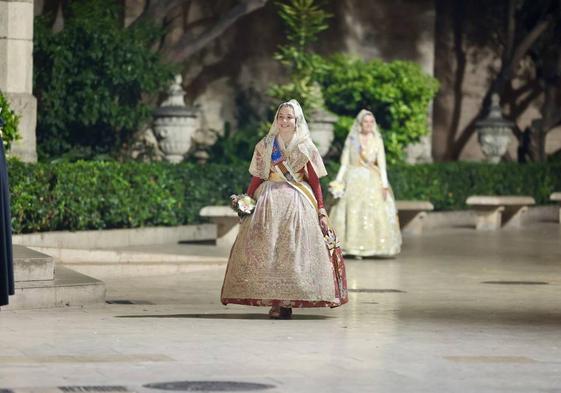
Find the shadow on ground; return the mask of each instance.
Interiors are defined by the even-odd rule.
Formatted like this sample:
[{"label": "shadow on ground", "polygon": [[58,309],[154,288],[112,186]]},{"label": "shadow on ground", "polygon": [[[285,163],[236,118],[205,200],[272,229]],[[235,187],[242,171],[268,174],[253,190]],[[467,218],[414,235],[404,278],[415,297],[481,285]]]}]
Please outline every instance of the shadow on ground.
[{"label": "shadow on ground", "polygon": [[[176,318],[199,319],[227,319],[260,320],[270,320],[269,316],[265,313],[260,314],[256,313],[225,313],[203,314],[198,313],[196,314],[167,314],[125,315],[115,316],[115,318]],[[330,316],[318,315],[294,315],[293,313],[292,320],[325,320],[335,318]]]},{"label": "shadow on ground", "polygon": [[413,322],[422,321],[429,321],[440,324],[482,325],[489,324],[496,324],[500,325],[544,327],[561,326],[561,313],[558,307],[552,307],[551,311],[545,310],[535,310],[481,309],[466,307],[445,307],[439,308],[432,306],[417,306],[410,308],[405,308],[397,311],[397,316],[400,320]]}]

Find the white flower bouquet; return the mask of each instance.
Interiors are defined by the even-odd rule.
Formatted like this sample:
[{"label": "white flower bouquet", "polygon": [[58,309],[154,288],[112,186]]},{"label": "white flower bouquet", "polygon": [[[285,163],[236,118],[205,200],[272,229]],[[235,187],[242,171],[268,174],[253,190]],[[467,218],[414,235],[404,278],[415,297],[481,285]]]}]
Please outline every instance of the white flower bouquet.
[{"label": "white flower bouquet", "polygon": [[344,195],[345,191],[345,187],[344,183],[340,182],[339,182],[335,180],[330,182],[328,188],[329,192],[332,194],[335,199],[339,199],[340,198]]},{"label": "white flower bouquet", "polygon": [[254,210],[256,205],[256,201],[247,194],[240,194],[238,195],[234,194],[230,196],[232,208],[236,211],[239,217],[244,217],[252,214]]}]

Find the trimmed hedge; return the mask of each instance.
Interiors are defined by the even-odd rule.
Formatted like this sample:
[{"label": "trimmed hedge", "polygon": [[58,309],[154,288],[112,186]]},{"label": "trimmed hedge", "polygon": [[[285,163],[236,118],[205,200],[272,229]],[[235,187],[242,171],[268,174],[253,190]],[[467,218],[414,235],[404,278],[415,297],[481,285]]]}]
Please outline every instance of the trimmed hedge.
[{"label": "trimmed hedge", "polygon": [[[236,167],[225,165],[210,164],[205,166],[187,163],[176,165],[161,163],[147,163],[86,162],[51,164],[25,164],[11,159],[9,164],[13,225],[15,234],[40,231],[127,228],[158,225],[169,226],[195,223],[200,222],[198,211],[205,205],[228,204],[229,194],[244,192],[250,179],[246,163]],[[551,192],[561,190],[561,163],[537,163],[522,165],[511,163],[492,165],[472,163],[444,163],[446,164],[406,165],[392,166],[389,170],[390,181],[398,199],[420,199],[432,201],[437,210],[465,209],[465,199],[471,194],[496,194],[533,195],[538,203],[547,203]],[[328,182],[336,175],[338,164],[328,163],[329,177],[321,179],[325,190]]]},{"label": "trimmed hedge", "polygon": [[170,226],[199,222],[198,212],[204,205],[225,204],[231,192],[241,192],[246,186],[250,178],[249,173],[224,166],[212,165],[201,167],[189,163],[183,165],[103,162],[86,162],[51,164],[25,164],[10,160],[10,184],[12,203],[13,228],[15,233],[23,233],[41,231],[128,228],[159,225]]},{"label": "trimmed hedge", "polygon": [[496,165],[489,164],[458,162],[440,164],[402,165],[391,167],[388,175],[397,199],[418,199],[432,201],[436,210],[455,210],[467,208],[464,201],[471,195],[529,195],[534,197],[537,204],[543,204],[550,203],[549,198],[552,192],[561,190],[561,164],[554,164],[532,163],[522,165],[517,163],[504,163]]}]

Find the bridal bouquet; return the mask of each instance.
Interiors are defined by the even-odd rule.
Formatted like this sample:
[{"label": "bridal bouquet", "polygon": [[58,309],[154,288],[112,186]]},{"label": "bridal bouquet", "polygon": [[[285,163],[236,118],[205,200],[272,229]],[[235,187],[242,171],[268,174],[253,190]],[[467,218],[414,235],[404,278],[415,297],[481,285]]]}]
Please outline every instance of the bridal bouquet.
[{"label": "bridal bouquet", "polygon": [[256,204],[255,200],[246,194],[240,194],[238,195],[234,194],[230,196],[231,202],[232,207],[237,213],[240,218],[252,214]]},{"label": "bridal bouquet", "polygon": [[344,183],[336,181],[331,181],[329,184],[328,188],[330,193],[332,194],[335,199],[339,199],[343,196],[345,191],[345,187]]}]

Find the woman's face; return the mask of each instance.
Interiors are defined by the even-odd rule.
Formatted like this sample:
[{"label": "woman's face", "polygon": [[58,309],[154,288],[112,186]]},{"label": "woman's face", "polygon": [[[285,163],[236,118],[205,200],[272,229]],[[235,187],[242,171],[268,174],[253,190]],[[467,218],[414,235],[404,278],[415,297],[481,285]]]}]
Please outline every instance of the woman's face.
[{"label": "woman's face", "polygon": [[280,131],[294,131],[296,126],[296,120],[294,111],[292,107],[288,105],[284,105],[286,106],[281,107],[278,113],[277,118],[277,124]]},{"label": "woman's face", "polygon": [[361,122],[361,132],[365,134],[368,133],[372,132],[374,128],[375,121],[373,116],[369,114],[368,114],[363,117],[363,118]]}]

